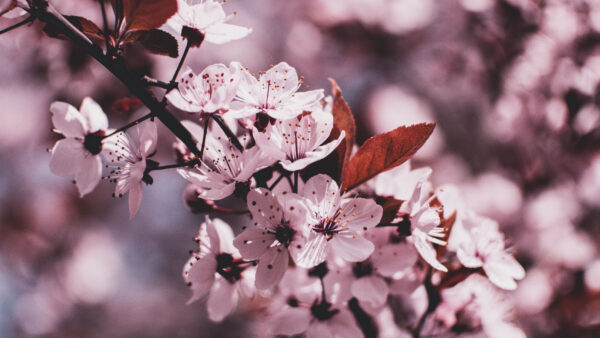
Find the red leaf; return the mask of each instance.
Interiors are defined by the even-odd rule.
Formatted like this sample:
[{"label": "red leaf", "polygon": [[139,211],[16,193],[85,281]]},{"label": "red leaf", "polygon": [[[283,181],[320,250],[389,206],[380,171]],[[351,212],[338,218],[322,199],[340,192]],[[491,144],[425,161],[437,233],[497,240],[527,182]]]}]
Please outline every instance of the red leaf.
[{"label": "red leaf", "polygon": [[142,106],[144,104],[137,98],[134,97],[130,98],[123,98],[118,100],[113,103],[112,108],[115,111],[119,113],[127,113],[132,111]]},{"label": "red leaf", "polygon": [[338,138],[342,130],[345,132],[345,139],[335,151],[337,155],[338,163],[338,168],[337,177],[339,177],[338,183],[343,180],[344,168],[349,160],[356,137],[356,126],[354,118],[350,108],[342,96],[342,92],[334,79],[330,78],[329,80],[332,86],[333,100],[334,98],[332,113],[334,117],[334,127],[330,135],[329,139],[334,140]]},{"label": "red leaf", "polygon": [[[89,36],[100,38],[104,38],[102,30],[93,22],[85,18],[77,16],[65,16],[65,18],[75,26],[79,30],[85,34]],[[62,39],[66,39],[65,35],[57,30],[51,25],[44,25],[43,31],[49,36],[55,38]]]},{"label": "red leaf", "polygon": [[141,30],[148,30],[158,28],[177,12],[177,0],[122,0],[123,4],[124,17],[127,22],[126,31]]},{"label": "red leaf", "polygon": [[174,58],[178,56],[178,44],[176,39],[168,33],[157,29],[152,29],[147,31],[136,31],[126,34],[123,42],[125,43],[138,42],[148,51],[154,54],[170,56]]},{"label": "red leaf", "polygon": [[343,172],[344,181],[342,187],[342,191],[347,191],[361,184],[374,177],[381,172],[391,169],[403,163],[415,154],[418,149],[422,146],[432,133],[435,127],[435,123],[422,123],[416,125],[399,127],[389,132],[369,138],[359,149],[357,153],[351,158]]}]

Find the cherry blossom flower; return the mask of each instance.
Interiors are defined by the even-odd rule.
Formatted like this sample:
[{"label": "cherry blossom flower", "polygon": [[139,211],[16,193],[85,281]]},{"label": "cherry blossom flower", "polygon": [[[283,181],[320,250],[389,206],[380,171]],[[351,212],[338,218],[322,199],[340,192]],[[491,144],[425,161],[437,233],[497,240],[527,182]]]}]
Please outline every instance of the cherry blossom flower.
[{"label": "cherry blossom flower", "polygon": [[504,238],[503,234],[499,231],[497,223],[490,219],[477,216],[472,213],[462,221],[466,231],[465,236],[458,246],[457,253],[457,257],[464,266],[470,268],[483,268],[490,281],[500,288],[508,290],[514,290],[517,286],[515,279],[519,280],[525,278],[525,271],[512,255],[505,250]]},{"label": "cherry blossom flower", "polygon": [[193,293],[187,304],[194,302],[205,296],[210,291],[207,304],[209,318],[214,321],[221,321],[233,311],[241,294],[250,298],[253,294],[251,286],[254,282],[252,276],[248,269],[251,264],[241,260],[239,253],[232,243],[234,238],[233,233],[229,225],[220,219],[209,219],[207,215],[205,221],[201,226],[196,240],[199,244],[197,253],[194,253],[184,266],[183,273],[184,280],[188,283]]},{"label": "cherry blossom flower", "polygon": [[379,223],[383,212],[382,207],[376,204],[373,200],[364,198],[354,198],[347,196],[341,196],[337,183],[327,175],[319,174],[308,180],[305,185],[303,195],[307,200],[307,204],[309,208],[309,215],[308,222],[310,229],[307,242],[303,248],[296,253],[292,252],[295,261],[299,266],[309,268],[322,262],[326,259],[330,246],[343,259],[350,262],[359,262],[367,259],[374,249],[374,245],[359,233],[374,227]]},{"label": "cherry blossom flower", "polygon": [[440,218],[437,212],[429,206],[430,198],[427,198],[427,192],[423,188],[423,181],[420,181],[416,186],[411,198],[402,204],[399,212],[406,214],[411,225],[411,234],[410,238],[421,257],[429,264],[436,269],[444,272],[448,272],[447,268],[438,261],[436,251],[432,244],[445,245],[448,244],[439,238],[445,237],[445,230],[440,226]]},{"label": "cherry blossom flower", "polygon": [[261,289],[270,288],[280,281],[288,267],[289,255],[289,250],[299,250],[305,242],[303,229],[308,211],[301,197],[291,193],[275,197],[269,190],[261,188],[249,192],[247,196],[247,204],[252,216],[254,226],[248,228],[234,239],[234,245],[246,260],[259,260],[256,275],[256,288]]},{"label": "cherry blossom flower", "polygon": [[301,170],[309,165],[322,159],[329,155],[341,143],[345,136],[344,130],[337,139],[323,145],[329,136],[333,127],[333,116],[331,113],[331,105],[327,111],[318,109],[308,114],[304,114],[294,119],[284,121],[280,120],[276,121],[272,124],[268,124],[264,131],[258,131],[255,127],[253,130],[253,135],[259,148],[274,158],[278,159],[283,167],[289,171],[296,171]]},{"label": "cherry blossom flower", "polygon": [[435,318],[449,328],[458,325],[472,329],[482,328],[486,335],[493,338],[508,337],[513,337],[518,338],[525,337],[523,331],[512,323],[512,310],[513,306],[507,298],[484,277],[477,274],[473,274],[464,281],[451,288],[446,289],[442,291],[442,302],[435,311]]},{"label": "cherry blossom flower", "polygon": [[417,263],[417,253],[413,247],[404,242],[400,242],[400,238],[395,229],[386,227],[371,230],[363,235],[375,245],[375,249],[372,255],[366,260],[349,264],[341,260],[328,258],[330,273],[324,278],[328,289],[337,290],[338,296],[331,299],[336,303],[346,302],[352,297],[357,298],[362,305],[367,305],[374,309],[380,309],[385,303],[390,292],[389,284],[401,279],[412,272],[411,268]]},{"label": "cherry blossom flower", "polygon": [[223,44],[235,40],[241,39],[248,35],[252,30],[248,28],[225,23],[233,16],[226,14],[222,7],[222,3],[214,0],[178,0],[178,10],[176,14],[170,18],[162,28],[176,36],[180,35],[184,38],[188,40],[192,47],[199,47],[203,41],[205,41],[216,44]]},{"label": "cherry blossom flower", "polygon": [[50,107],[55,132],[62,134],[65,138],[57,141],[51,151],[50,168],[53,173],[60,176],[75,175],[75,181],[81,197],[92,191],[98,183],[102,174],[102,161],[99,155],[102,150],[102,141],[108,127],[108,120],[101,107],[87,96],[83,101],[79,110],[65,102],[53,102]]},{"label": "cherry blossom flower", "polygon": [[[289,269],[281,283],[282,288],[281,297],[277,298],[271,308],[267,321],[270,333],[274,335],[297,335],[305,332],[307,337],[364,337],[352,315],[346,306],[333,304],[326,299],[321,299],[322,295],[317,278],[307,278],[306,270],[300,269]],[[329,295],[331,290],[327,289],[325,294]]]},{"label": "cherry blossom flower", "polygon": [[239,118],[248,117],[260,112],[268,114],[271,118],[286,120],[293,118],[299,115],[304,111],[311,111],[316,104],[322,99],[324,95],[322,89],[315,90],[304,92],[297,92],[301,84],[295,69],[285,62],[281,62],[260,75],[258,80],[246,70],[241,72],[241,77],[237,95],[237,99],[242,105],[229,113],[232,117]]},{"label": "cherry blossom flower", "polygon": [[[133,218],[139,209],[142,199],[142,180],[149,184],[152,183],[151,178],[145,173],[150,156],[156,151],[157,137],[157,130],[155,122],[151,121],[147,121],[136,126],[132,135],[121,132],[107,139],[104,145],[103,155],[109,163],[107,167],[113,168],[107,178],[116,183],[114,196],[120,197],[129,191],[129,206],[130,218]],[[157,162],[149,162],[155,164]]]},{"label": "cherry blossom flower", "polygon": [[166,96],[170,103],[181,110],[192,113],[206,114],[228,109],[230,103],[236,95],[239,76],[240,64],[236,62],[232,62],[229,67],[223,64],[214,64],[207,67],[198,75],[194,74],[192,70],[188,68],[181,76],[178,82],[178,88],[169,92]]},{"label": "cherry blossom flower", "polygon": [[[194,167],[190,169],[178,169],[178,173],[184,178],[198,187],[199,197],[211,200],[219,200],[230,196],[236,190],[236,184],[246,184],[255,172],[264,167],[272,164],[274,160],[267,156],[258,147],[254,147],[240,151],[230,142],[225,134],[219,129],[210,129],[206,137],[206,141],[203,159]],[[191,121],[183,121],[184,126],[189,129],[197,140],[202,140],[203,129]],[[247,140],[246,136],[242,136],[242,141]]]}]

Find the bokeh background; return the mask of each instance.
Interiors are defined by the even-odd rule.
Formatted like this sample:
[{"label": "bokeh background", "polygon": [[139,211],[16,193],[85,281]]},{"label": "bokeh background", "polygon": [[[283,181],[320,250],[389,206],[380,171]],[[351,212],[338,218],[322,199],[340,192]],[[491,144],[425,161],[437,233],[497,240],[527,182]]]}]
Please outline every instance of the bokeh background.
[{"label": "bokeh background", "polygon": [[[480,214],[498,219],[528,273],[516,291],[508,294],[514,301],[519,325],[532,337],[600,337],[600,53],[600,0],[316,0],[294,1],[262,0],[228,0],[224,9],[238,14],[231,22],[253,28],[253,33],[245,39],[220,46],[206,44],[189,55],[187,64],[198,72],[210,63],[240,61],[256,73],[284,60],[305,77],[304,89],[329,88],[328,77],[336,79],[356,116],[360,141],[400,125],[426,121],[437,121],[436,133],[416,155],[414,166],[432,166],[434,185],[456,184],[468,205]],[[45,38],[38,23],[0,36],[0,337],[132,337],[261,336],[244,307],[221,324],[208,322],[203,302],[185,305],[189,292],[180,275],[202,217],[188,212],[181,196],[186,183],[173,172],[154,172],[154,185],[146,187],[140,213],[129,222],[126,201],[110,198],[114,185],[103,181],[96,190],[81,200],[69,178],[54,177],[48,169],[48,149],[58,137],[52,133],[48,105],[58,99],[77,106],[86,95],[95,98],[105,109],[114,128],[147,112],[120,113],[111,107],[116,100],[131,95],[107,71],[69,42]],[[126,51],[128,67],[139,74],[149,74],[168,81],[178,60],[149,56],[134,47]],[[77,14],[101,23],[97,2],[57,0],[52,2],[65,14]],[[173,163],[172,136],[162,128],[158,160],[164,164]],[[0,27],[5,27],[17,21],[3,18]]]}]

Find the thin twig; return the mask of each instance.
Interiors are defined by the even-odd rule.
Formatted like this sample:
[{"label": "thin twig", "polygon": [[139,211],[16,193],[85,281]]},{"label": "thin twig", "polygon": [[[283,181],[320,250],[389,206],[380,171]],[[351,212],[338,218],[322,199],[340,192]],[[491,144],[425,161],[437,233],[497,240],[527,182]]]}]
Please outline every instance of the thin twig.
[{"label": "thin twig", "polygon": [[237,137],[231,130],[220,115],[216,113],[214,113],[210,115],[215,121],[223,131],[236,148],[241,152],[243,152],[244,148],[237,138]]},{"label": "thin twig", "polygon": [[175,73],[174,73],[170,82],[173,83],[174,83],[181,69],[186,58],[191,47],[191,44],[189,39],[188,38],[187,43],[181,58],[176,69]]},{"label": "thin twig", "polygon": [[26,24],[34,21],[35,19],[35,17],[33,16],[29,16],[24,20],[6,28],[2,30],[0,30],[0,35],[6,33],[10,31]]},{"label": "thin twig", "polygon": [[103,138],[107,138],[117,134],[118,133],[126,130],[148,119],[153,117],[155,115],[151,112],[123,126],[109,134],[103,137]]},{"label": "thin twig", "polygon": [[100,0],[99,2],[101,9],[102,16],[103,22],[103,32],[105,40],[106,50],[107,55],[112,55],[112,50],[113,52],[112,46],[110,42],[110,38],[108,30],[108,23],[105,6],[104,0]]}]

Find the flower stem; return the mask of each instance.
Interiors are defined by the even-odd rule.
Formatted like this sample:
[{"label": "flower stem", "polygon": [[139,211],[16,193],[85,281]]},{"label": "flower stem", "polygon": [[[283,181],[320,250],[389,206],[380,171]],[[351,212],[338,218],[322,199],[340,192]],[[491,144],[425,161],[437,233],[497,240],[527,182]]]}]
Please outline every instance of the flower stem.
[{"label": "flower stem", "polygon": [[298,187],[299,175],[299,171],[295,171],[294,174],[294,180],[293,191],[294,193],[298,193]]},{"label": "flower stem", "polygon": [[175,73],[174,73],[170,82],[170,83],[174,83],[181,69],[186,58],[191,47],[191,44],[189,39],[188,38],[187,43],[181,58],[176,69]]},{"label": "flower stem", "polygon": [[193,160],[188,162],[183,163],[179,163],[151,168],[147,168],[148,172],[160,170],[172,169],[176,168],[189,167],[199,163],[198,162],[197,160]]},{"label": "flower stem", "polygon": [[426,311],[424,312],[412,333],[413,338],[418,338],[421,336],[421,332],[429,315],[434,312],[437,307],[441,302],[441,298],[438,290],[433,284],[431,280],[432,272],[431,267],[428,267],[427,275],[424,281],[424,285],[427,293],[428,299],[428,305]]},{"label": "flower stem", "polygon": [[155,115],[151,112],[123,126],[109,134],[108,134],[102,138],[107,138],[117,134],[118,133],[126,130],[148,119],[153,117]]},{"label": "flower stem", "polygon": [[34,21],[35,19],[35,17],[33,15],[26,18],[26,19],[17,23],[2,30],[0,30],[0,35],[6,33],[10,31],[26,24]]},{"label": "flower stem", "polygon": [[203,133],[202,142],[200,150],[199,160],[202,161],[203,159],[203,154],[205,149],[205,145],[208,131],[208,128],[210,120],[209,118],[206,118],[205,121]]},{"label": "flower stem", "polygon": [[268,187],[268,190],[272,190],[284,177],[284,174],[282,174],[270,185],[272,186]]}]

